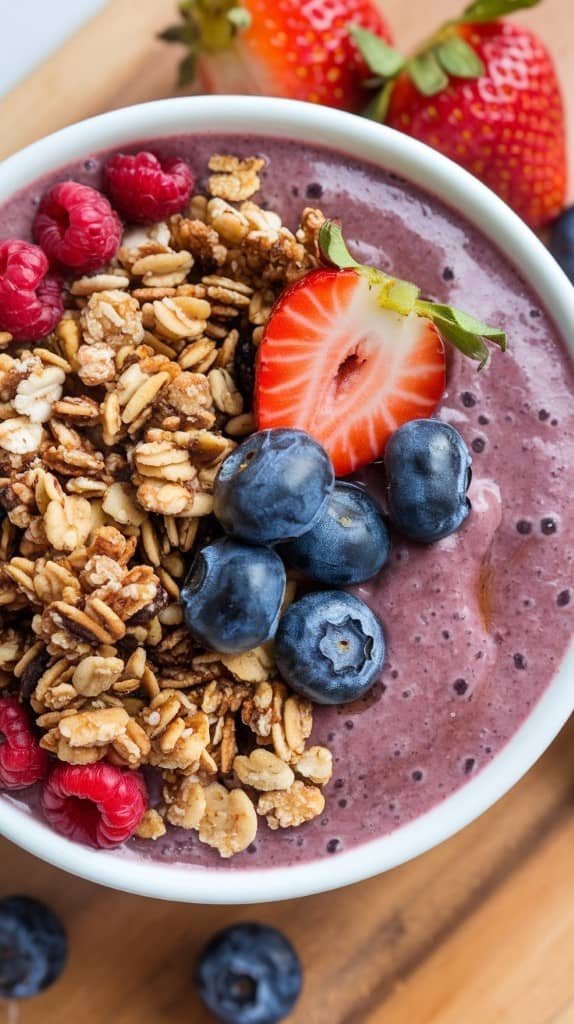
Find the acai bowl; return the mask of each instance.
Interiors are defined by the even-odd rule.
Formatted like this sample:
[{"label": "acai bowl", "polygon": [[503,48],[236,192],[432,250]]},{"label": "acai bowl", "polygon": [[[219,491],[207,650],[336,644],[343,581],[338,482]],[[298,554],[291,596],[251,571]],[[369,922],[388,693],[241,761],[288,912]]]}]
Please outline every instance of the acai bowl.
[{"label": "acai bowl", "polygon": [[[55,183],[70,179],[101,189],[104,162],[119,152],[153,151],[163,159],[184,158],[195,178],[191,211],[166,233],[130,235],[137,259],[114,260],[96,289],[88,280],[101,270],[73,273],[66,318],[80,327],[59,328],[58,343],[34,342],[57,358],[37,355],[73,383],[64,383],[35,434],[47,448],[84,449],[96,462],[105,398],[138,360],[117,353],[133,342],[120,336],[103,378],[90,377],[94,347],[110,340],[99,328],[122,333],[123,314],[133,310],[139,346],[159,338],[147,364],[132,372],[120,413],[135,399],[119,433],[100,444],[106,474],[90,472],[90,459],[72,476],[52,450],[49,479],[42,494],[10,493],[3,505],[14,523],[4,563],[13,562],[4,604],[12,646],[4,664],[5,692],[24,690],[51,766],[72,756],[75,710],[117,708],[112,733],[89,737],[91,761],[145,779],[146,795],[128,788],[125,813],[151,806],[163,823],[152,817],[148,830],[159,838],[133,838],[119,848],[94,850],[61,835],[44,821],[40,791],[45,782],[0,796],[0,831],[19,845],[66,870],[118,888],[167,899],[229,903],[287,898],[348,884],[397,865],[440,842],[482,813],[525,773],[572,712],[568,548],[572,418],[571,369],[566,347],[574,309],[572,288],[536,237],[489,190],[433,151],[393,131],[335,111],[271,99],[205,97],[168,101],[117,111],[65,129],[7,160],[0,169],[1,237],[29,240],[39,201]],[[271,304],[319,264],[313,232],[318,215],[338,221],[355,260],[417,285],[424,301],[456,306],[507,333],[508,351],[492,346],[485,369],[449,348],[445,361],[446,383],[432,417],[458,431],[472,460],[471,509],[458,530],[433,543],[412,542],[391,527],[390,554],[377,576],[351,589],[381,620],[386,646],[384,665],[374,685],[358,701],[326,707],[284,687],[270,653],[224,664],[190,638],[174,607],[192,556],[191,519],[202,518],[199,543],[214,543],[210,504],[168,507],[169,524],[151,530],[161,511],[151,508],[149,481],[181,486],[164,449],[134,448],[166,443],[165,431],[203,430],[240,444],[249,423],[226,425],[251,413],[248,363],[218,355],[235,327],[246,318],[261,341]],[[45,610],[55,599],[85,612],[87,550],[101,528],[123,551],[91,551],[140,571],[127,584],[158,581],[168,596],[155,615],[127,624],[131,641],[102,632],[94,641]],[[183,731],[211,731],[202,768],[212,770],[214,828],[203,828],[190,788],[205,785],[198,768],[179,778],[168,743],[152,764],[129,764],[131,745],[143,731],[157,752],[163,715],[157,689],[183,693]],[[169,364],[212,380],[200,421],[189,427],[186,410],[166,400],[160,423],[145,420],[146,394],[178,386]],[[31,523],[14,511],[22,503],[35,522],[63,497],[74,497],[68,528],[81,534],[49,544],[59,582],[30,589],[37,558],[46,558],[46,523],[17,548]],[[233,762],[265,750],[283,763],[282,779],[259,790],[251,766]],[[383,505],[389,490],[379,457],[353,477]],[[191,476],[209,497],[215,459],[193,457]],[[91,657],[113,659],[114,685],[97,691]],[[168,316],[178,298],[186,318],[206,323],[180,335]],[[172,785],[189,828],[176,827],[162,791]],[[208,841],[223,819],[231,839],[223,860]],[[361,407],[344,388],[354,386],[352,361],[342,381],[347,419]],[[26,388],[22,389],[3,418],[26,417]],[[228,704],[221,716],[211,703],[216,684],[226,683]],[[229,745],[232,719],[235,739],[230,763],[221,770],[222,743]],[[287,228],[278,251],[260,237]],[[120,606],[99,596],[98,621]],[[109,309],[96,313],[108,292],[124,293]],[[87,584],[90,594],[110,583],[107,576]],[[71,336],[93,351],[78,357]],[[373,395],[363,373],[365,409]],[[259,734],[249,726],[268,712]],[[298,812],[286,795],[296,786]],[[247,252],[250,276],[238,270]],[[310,431],[321,432],[321,408]],[[210,230],[186,228],[191,219]],[[82,527],[86,501],[91,521]],[[202,686],[199,706],[191,692]]]}]

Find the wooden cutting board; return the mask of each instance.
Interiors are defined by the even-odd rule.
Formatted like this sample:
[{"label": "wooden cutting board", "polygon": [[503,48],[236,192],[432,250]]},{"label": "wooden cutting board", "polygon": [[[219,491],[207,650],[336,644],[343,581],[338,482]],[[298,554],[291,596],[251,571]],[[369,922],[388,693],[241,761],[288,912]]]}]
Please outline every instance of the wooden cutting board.
[{"label": "wooden cutting board", "polygon": [[[461,834],[417,860],[379,878],[339,892],[271,906],[227,909],[177,906],[115,893],[69,877],[0,840],[0,895],[20,891],[47,900],[60,912],[70,931],[71,959],[66,976],[51,992],[21,1008],[18,1024],[205,1024],[208,1020],[193,991],[192,974],[196,952],[213,930],[238,919],[264,920],[284,929],[297,946],[305,967],[305,990],[292,1024],[574,1024],[574,727],[571,723],[529,775],[505,799]],[[177,53],[154,40],[154,33],[172,19],[176,0],[110,0],[108,7],[0,103],[0,157],[72,121],[111,108],[172,94]],[[574,92],[574,24],[572,0],[546,0],[542,8],[519,16],[540,29],[558,60],[567,97]],[[457,0],[384,0],[399,43],[408,46],[457,9]],[[15,1021],[6,1007],[4,1021]]]}]

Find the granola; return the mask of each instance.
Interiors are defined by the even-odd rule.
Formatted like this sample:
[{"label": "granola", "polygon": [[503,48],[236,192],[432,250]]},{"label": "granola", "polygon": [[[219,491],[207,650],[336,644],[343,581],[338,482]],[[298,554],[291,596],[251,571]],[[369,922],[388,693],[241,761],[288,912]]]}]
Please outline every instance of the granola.
[{"label": "granola", "polygon": [[31,705],[44,749],[66,764],[85,765],[104,760],[132,770],[151,765],[162,777],[162,802],[145,813],[136,834],[141,840],[158,840],[170,826],[190,830],[225,858],[245,850],[255,839],[260,815],[274,828],[296,826],[322,813],[324,802],[320,789],[331,777],[333,759],[326,748],[307,745],[312,729],[312,706],[281,683],[269,645],[235,656],[203,650],[185,629],[179,593],[203,521],[213,510],[213,484],[220,466],[239,440],[256,429],[250,398],[235,381],[235,348],[245,336],[257,345],[272,306],[284,287],[317,265],[321,211],[306,209],[296,233],[283,226],[278,216],[253,202],[264,160],[216,154],[210,159],[207,195],[192,195],[187,212],[150,227],[126,229],[116,260],[101,271],[69,282],[66,312],[42,346],[26,352],[5,332],[0,337],[0,503],[5,515],[0,527],[0,691],[16,691]]}]

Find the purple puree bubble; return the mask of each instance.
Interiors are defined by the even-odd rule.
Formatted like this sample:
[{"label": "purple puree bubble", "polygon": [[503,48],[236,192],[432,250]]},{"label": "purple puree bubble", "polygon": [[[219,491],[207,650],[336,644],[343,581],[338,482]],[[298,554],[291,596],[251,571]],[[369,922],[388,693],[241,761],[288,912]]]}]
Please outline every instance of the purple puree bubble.
[{"label": "purple puree bubble", "polygon": [[[460,532],[429,548],[395,541],[390,560],[378,579],[355,589],[381,615],[388,643],[387,667],[370,700],[355,707],[316,709],[313,742],[328,744],[335,758],[335,780],[326,788],[328,833],[318,819],[294,833],[259,829],[255,851],[225,863],[226,870],[286,864],[334,855],[410,821],[477,775],[512,735],[541,696],[565,653],[570,633],[572,569],[568,562],[574,515],[566,468],[573,463],[574,423],[573,374],[542,296],[528,290],[507,260],[473,228],[432,197],[344,154],[271,139],[200,136],[137,145],[167,155],[186,154],[199,178],[205,178],[208,157],[215,152],[267,156],[269,164],[261,193],[253,199],[278,212],[292,229],[304,205],[315,205],[342,222],[346,239],[357,258],[417,282],[424,294],[456,305],[508,330],[509,353],[494,351],[492,365],[479,374],[470,362],[449,353],[449,381],[439,414],[455,426],[474,450],[471,515]],[[155,844],[132,843],[124,855],[222,866],[217,854],[197,842],[194,834],[172,830]],[[0,216],[0,237],[29,236],[32,201],[42,189],[38,183],[5,205]],[[102,159],[91,157],[47,179],[72,177],[98,185]],[[372,466],[359,476],[379,498],[383,492],[380,466]]]}]

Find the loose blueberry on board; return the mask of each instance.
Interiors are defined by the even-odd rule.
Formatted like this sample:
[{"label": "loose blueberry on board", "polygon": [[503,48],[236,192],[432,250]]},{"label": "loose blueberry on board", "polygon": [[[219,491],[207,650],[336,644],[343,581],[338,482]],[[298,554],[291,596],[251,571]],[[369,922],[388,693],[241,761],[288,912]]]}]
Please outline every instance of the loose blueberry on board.
[{"label": "loose blueberry on board", "polygon": [[279,624],[275,645],[275,657],[281,676],[297,692],[320,704],[344,704],[355,700],[364,695],[380,676],[385,656],[385,642],[383,630],[379,619],[363,601],[348,593],[336,591],[324,591],[307,594],[289,607]]},{"label": "loose blueberry on board", "polygon": [[260,431],[247,438],[224,462],[215,481],[214,494],[214,512],[228,534],[234,537],[251,543],[269,545],[299,537],[311,527],[325,506],[334,484],[334,471],[328,456],[318,442],[301,430],[280,428]]},{"label": "loose blueberry on board", "polygon": [[300,961],[291,943],[274,928],[254,923],[234,925],[216,934],[199,956],[196,969],[196,980],[200,996],[208,1010],[224,1024],[279,1024],[292,1010],[300,995],[302,984],[302,973]]},{"label": "loose blueberry on board", "polygon": [[203,548],[195,558],[181,594],[186,625],[197,640],[213,650],[223,653],[237,653],[251,649],[272,638],[276,630],[285,591],[286,579],[284,567],[278,555],[272,550],[236,542],[225,538]]},{"label": "loose blueberry on board", "polygon": [[421,419],[407,422],[393,434],[385,450],[384,461],[387,483],[388,507],[391,521],[409,538],[426,543],[432,543],[456,531],[466,519],[471,507],[466,493],[471,479],[471,458],[467,447],[461,436],[450,424],[434,419]]},{"label": "loose blueberry on board", "polygon": [[388,559],[390,547],[390,539],[380,506],[367,492],[357,485],[347,482],[337,482],[325,508],[310,530],[298,538],[282,546],[279,552],[287,565],[302,572],[308,577],[320,583],[335,586],[344,586],[364,582],[377,574]]},{"label": "loose blueberry on board", "polygon": [[13,896],[0,900],[0,999],[25,999],[35,996],[56,981],[63,971],[67,957],[67,939],[65,931],[59,920],[49,908],[36,900],[21,896]]},{"label": "loose blueberry on board", "polygon": [[574,205],[565,211],[556,221],[553,226],[550,244],[550,249],[553,255],[568,277],[574,284]]}]

